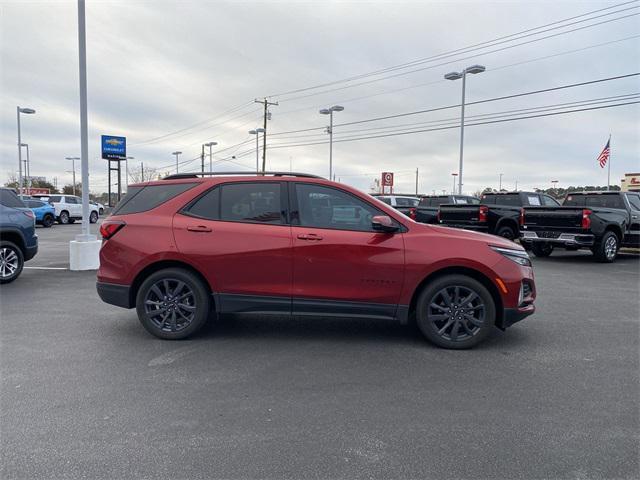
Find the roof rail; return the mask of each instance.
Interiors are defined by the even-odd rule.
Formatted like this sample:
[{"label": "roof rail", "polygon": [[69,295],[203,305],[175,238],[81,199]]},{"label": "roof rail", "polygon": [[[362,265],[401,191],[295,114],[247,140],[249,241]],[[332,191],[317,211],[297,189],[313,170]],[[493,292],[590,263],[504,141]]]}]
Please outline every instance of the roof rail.
[{"label": "roof rail", "polygon": [[163,178],[163,180],[182,179],[203,177],[210,176],[234,176],[239,175],[262,176],[266,175],[279,176],[286,176],[308,178],[316,178],[320,179],[324,177],[315,175],[295,172],[271,172],[269,171],[260,173],[243,171],[235,171],[233,172],[200,172],[180,173],[169,175]]}]

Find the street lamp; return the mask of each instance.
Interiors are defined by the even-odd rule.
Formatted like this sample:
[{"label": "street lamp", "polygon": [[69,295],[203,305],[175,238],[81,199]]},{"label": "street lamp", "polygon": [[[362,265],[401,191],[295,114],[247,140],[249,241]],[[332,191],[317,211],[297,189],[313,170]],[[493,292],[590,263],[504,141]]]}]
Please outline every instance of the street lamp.
[{"label": "street lamp", "polygon": [[257,129],[250,130],[248,133],[252,135],[256,135],[256,173],[259,173],[259,134],[265,132],[265,128],[255,128]]},{"label": "street lamp", "polygon": [[455,190],[456,178],[458,175],[458,173],[453,173],[451,174],[453,177],[453,185],[452,194],[455,194]]},{"label": "street lamp", "polygon": [[485,67],[480,65],[473,65],[466,68],[461,72],[451,72],[444,75],[444,78],[448,80],[456,80],[462,78],[462,91],[461,114],[460,150],[458,187],[458,193],[462,195],[463,175],[463,156],[464,134],[464,124],[465,102],[466,73],[477,74],[485,71]]},{"label": "street lamp", "polygon": [[211,172],[213,171],[212,164],[212,146],[214,146],[218,144],[217,142],[214,141],[206,143],[203,145],[209,147],[209,161],[210,167],[209,171]]},{"label": "street lamp", "polygon": [[30,194],[31,187],[30,172],[30,164],[29,145],[25,143],[20,143],[21,147],[25,147],[27,151],[27,157],[25,161],[24,160],[25,166],[25,170],[26,182],[25,180],[26,188],[28,193],[26,194]]},{"label": "street lamp", "polygon": [[75,160],[80,160],[80,157],[65,157],[66,160],[71,160],[72,162],[73,185],[73,194],[75,197],[76,193],[76,186],[75,167]]},{"label": "street lamp", "polygon": [[33,108],[22,108],[17,105],[17,125],[18,139],[19,161],[19,172],[18,191],[19,195],[23,193],[22,188],[23,181],[22,174],[22,152],[21,131],[20,114],[35,114],[36,112]]},{"label": "street lamp", "polygon": [[501,192],[502,190],[502,178],[504,174],[503,173],[499,173],[499,190],[497,191]]},{"label": "street lamp", "polygon": [[322,109],[318,112],[321,114],[330,116],[330,126],[326,129],[330,136],[330,141],[329,164],[329,180],[332,180],[332,174],[333,176],[332,167],[332,143],[333,131],[332,133],[333,127],[333,112],[343,111],[344,107],[339,105],[335,105],[327,109]]},{"label": "street lamp", "polygon": [[176,156],[176,173],[178,173],[178,163],[179,155],[183,153],[180,151],[175,151],[171,153]]}]

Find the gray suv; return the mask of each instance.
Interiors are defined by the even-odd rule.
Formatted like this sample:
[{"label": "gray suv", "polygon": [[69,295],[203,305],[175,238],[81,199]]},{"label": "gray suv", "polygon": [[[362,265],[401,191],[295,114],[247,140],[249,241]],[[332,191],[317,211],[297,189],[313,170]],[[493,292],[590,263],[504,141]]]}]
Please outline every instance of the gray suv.
[{"label": "gray suv", "polygon": [[0,188],[0,284],[8,283],[16,279],[20,274],[24,266],[24,262],[29,260],[35,256],[38,250],[38,238],[35,232],[35,217],[33,213],[16,194],[13,190],[6,188]]}]

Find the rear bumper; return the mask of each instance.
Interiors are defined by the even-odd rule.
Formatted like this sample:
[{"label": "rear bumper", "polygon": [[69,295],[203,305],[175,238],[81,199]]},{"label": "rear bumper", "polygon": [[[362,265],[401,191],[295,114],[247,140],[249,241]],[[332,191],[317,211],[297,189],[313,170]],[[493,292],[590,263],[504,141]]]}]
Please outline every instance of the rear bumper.
[{"label": "rear bumper", "polygon": [[574,246],[584,246],[589,247],[595,245],[595,236],[592,234],[581,234],[561,233],[555,237],[555,232],[545,232],[523,231],[521,235],[521,240],[535,242],[543,242]]},{"label": "rear bumper", "polygon": [[96,282],[96,286],[99,297],[106,303],[129,309],[134,307],[130,294],[130,286],[100,282]]},{"label": "rear bumper", "polygon": [[525,306],[517,308],[504,308],[504,315],[502,323],[502,328],[507,328],[520,321],[527,317],[535,312],[535,306],[532,304],[530,304]]},{"label": "rear bumper", "polygon": [[24,256],[24,260],[27,261],[35,257],[38,251],[38,242],[36,241],[35,245],[25,247]]}]

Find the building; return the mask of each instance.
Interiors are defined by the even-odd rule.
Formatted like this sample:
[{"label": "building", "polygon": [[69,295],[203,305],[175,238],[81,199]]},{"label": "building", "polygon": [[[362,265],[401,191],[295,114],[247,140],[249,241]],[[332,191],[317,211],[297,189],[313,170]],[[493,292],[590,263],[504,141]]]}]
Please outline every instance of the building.
[{"label": "building", "polygon": [[640,192],[640,173],[626,173],[624,178],[621,181],[621,191],[629,191]]}]

